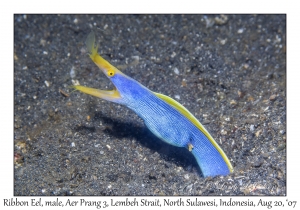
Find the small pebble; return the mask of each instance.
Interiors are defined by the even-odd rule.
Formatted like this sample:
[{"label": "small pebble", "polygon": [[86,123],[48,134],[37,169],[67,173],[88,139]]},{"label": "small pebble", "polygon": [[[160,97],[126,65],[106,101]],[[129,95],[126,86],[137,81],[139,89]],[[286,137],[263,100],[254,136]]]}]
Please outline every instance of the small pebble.
[{"label": "small pebble", "polygon": [[286,148],[286,144],[281,144],[277,147],[277,151],[280,151]]},{"label": "small pebble", "polygon": [[220,133],[222,134],[220,135],[227,135],[227,131],[223,129],[222,129]]},{"label": "small pebble", "polygon": [[172,59],[173,58],[177,55],[176,54],[174,51],[171,55]]},{"label": "small pebble", "polygon": [[258,137],[262,131],[263,130],[258,130],[255,134],[256,137]]},{"label": "small pebble", "polygon": [[231,100],[230,103],[230,105],[236,105],[237,103],[235,100]]},{"label": "small pebble", "polygon": [[179,73],[178,67],[177,69],[175,66],[174,71],[174,73],[178,75]]},{"label": "small pebble", "polygon": [[242,28],[238,30],[239,35],[240,34],[244,32],[244,29]]},{"label": "small pebble", "polygon": [[215,17],[215,19],[214,19],[216,24],[221,25],[223,25],[227,23],[228,19],[228,15],[226,15],[222,14],[222,15]]},{"label": "small pebble", "polygon": [[222,39],[224,40],[220,40],[221,45],[225,45],[227,40],[228,39]]},{"label": "small pebble", "polygon": [[184,177],[184,178],[188,180],[189,178],[189,174],[185,174]]},{"label": "small pebble", "polygon": [[79,81],[77,80],[72,80],[72,84],[75,85],[80,85]]},{"label": "small pebble", "polygon": [[274,101],[276,99],[276,95],[274,94],[270,96],[269,100]]},{"label": "small pebble", "polygon": [[72,79],[76,77],[76,74],[75,69],[73,66],[70,71],[70,76]]},{"label": "small pebble", "polygon": [[48,88],[50,85],[51,84],[47,81],[44,81],[45,84]]}]

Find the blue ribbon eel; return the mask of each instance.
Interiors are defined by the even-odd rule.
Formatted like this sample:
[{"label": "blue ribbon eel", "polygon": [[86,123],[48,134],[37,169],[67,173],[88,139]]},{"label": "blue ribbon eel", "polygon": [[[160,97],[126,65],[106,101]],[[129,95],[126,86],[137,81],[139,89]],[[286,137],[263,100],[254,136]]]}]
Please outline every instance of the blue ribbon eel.
[{"label": "blue ribbon eel", "polygon": [[223,175],[227,175],[234,170],[228,158],[224,152],[213,138],[200,122],[183,106],[173,99],[165,95],[151,91],[141,84],[123,73],[99,55],[97,51],[98,47],[95,47],[95,35],[93,31],[87,37],[86,43],[90,58],[96,64],[115,86],[114,90],[100,90],[88,87],[77,85],[72,87],[77,90],[90,95],[109,101],[124,105],[135,112],[138,116],[142,118],[148,129],[160,139],[169,144],[179,147],[185,147],[194,155],[204,177]]}]

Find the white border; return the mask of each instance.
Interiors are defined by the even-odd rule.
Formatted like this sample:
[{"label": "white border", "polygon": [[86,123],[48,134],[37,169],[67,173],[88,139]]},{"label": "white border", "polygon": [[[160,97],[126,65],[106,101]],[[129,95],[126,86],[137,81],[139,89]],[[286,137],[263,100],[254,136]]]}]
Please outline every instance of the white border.
[{"label": "white border", "polygon": [[[246,2],[236,1],[224,1],[220,0],[210,1],[162,1],[155,0],[143,2],[141,1],[80,1],[49,1],[45,2],[37,1],[24,1],[16,0],[5,4],[1,2],[1,40],[1,62],[0,77],[2,81],[0,84],[1,96],[1,138],[0,155],[1,165],[0,180],[1,191],[0,202],[3,206],[3,198],[13,198],[13,192],[13,106],[14,102],[13,93],[13,28],[14,24],[13,13],[249,13],[287,13],[287,92],[287,101],[288,105],[287,110],[287,145],[288,157],[287,170],[288,174],[287,183],[287,197],[234,197],[235,200],[243,200],[250,199],[257,202],[260,198],[274,201],[279,200],[292,200],[299,201],[297,194],[299,194],[299,172],[300,172],[298,151],[300,142],[297,137],[299,110],[300,105],[298,99],[300,95],[299,81],[299,72],[300,66],[298,61],[300,57],[299,52],[300,48],[299,43],[300,36],[299,25],[299,13],[297,9],[296,1],[272,1],[254,0]],[[215,197],[201,197],[202,200],[211,200]],[[22,200],[29,200],[33,197],[21,197]],[[63,198],[58,198],[63,201],[67,201],[68,198]],[[100,198],[109,201],[110,197]],[[47,197],[42,199],[55,199]],[[134,207],[130,209],[138,209],[138,207]],[[80,199],[84,197],[77,197],[76,199]],[[215,199],[220,199],[220,197],[216,197]],[[171,207],[179,209],[180,207]],[[92,199],[88,197],[85,199]]]}]

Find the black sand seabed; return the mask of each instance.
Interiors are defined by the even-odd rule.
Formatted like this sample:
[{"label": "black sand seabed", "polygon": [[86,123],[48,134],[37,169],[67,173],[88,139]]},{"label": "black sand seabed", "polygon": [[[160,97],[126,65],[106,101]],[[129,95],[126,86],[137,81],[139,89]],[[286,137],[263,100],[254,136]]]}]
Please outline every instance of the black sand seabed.
[{"label": "black sand seabed", "polygon": [[[84,15],[14,15],[14,149],[15,160],[14,183],[14,195],[201,195],[286,195],[286,15]],[[109,89],[113,86],[88,57],[84,42],[86,37],[91,30],[95,31],[99,46],[99,53],[126,74],[152,90],[173,97],[185,106],[203,123],[231,160],[235,170],[233,174],[223,177],[203,178],[194,158],[186,149],[170,146],[153,136],[136,114],[124,107],[77,92],[71,93],[72,80],[78,80],[80,84],[101,89]]]}]

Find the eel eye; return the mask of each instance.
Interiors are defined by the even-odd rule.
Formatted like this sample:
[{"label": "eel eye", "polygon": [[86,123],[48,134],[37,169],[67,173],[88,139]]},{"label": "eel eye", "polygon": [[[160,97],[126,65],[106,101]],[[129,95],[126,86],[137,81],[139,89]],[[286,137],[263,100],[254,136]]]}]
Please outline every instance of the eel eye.
[{"label": "eel eye", "polygon": [[114,70],[108,70],[107,73],[108,76],[110,77],[114,76],[115,73]]}]

